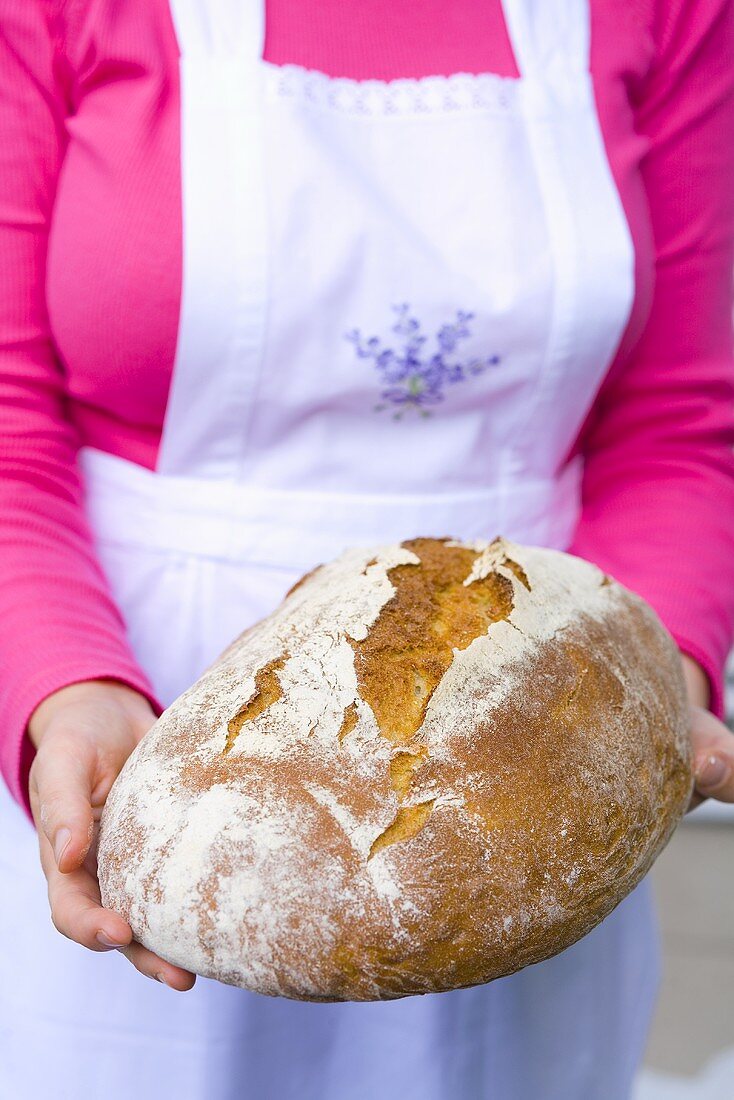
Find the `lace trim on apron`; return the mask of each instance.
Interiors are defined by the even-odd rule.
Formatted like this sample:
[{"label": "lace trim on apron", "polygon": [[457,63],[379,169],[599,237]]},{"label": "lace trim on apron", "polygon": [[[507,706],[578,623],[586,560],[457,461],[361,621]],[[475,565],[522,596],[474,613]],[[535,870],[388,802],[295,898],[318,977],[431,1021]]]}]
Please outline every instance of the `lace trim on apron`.
[{"label": "lace trim on apron", "polygon": [[301,99],[312,105],[341,112],[368,116],[430,114],[449,114],[459,110],[501,113],[515,105],[518,80],[490,73],[476,74],[458,73],[447,76],[432,76],[419,79],[399,79],[387,82],[376,80],[359,81],[348,78],[333,78],[324,73],[294,65],[277,66],[267,62],[262,62],[266,98]]}]

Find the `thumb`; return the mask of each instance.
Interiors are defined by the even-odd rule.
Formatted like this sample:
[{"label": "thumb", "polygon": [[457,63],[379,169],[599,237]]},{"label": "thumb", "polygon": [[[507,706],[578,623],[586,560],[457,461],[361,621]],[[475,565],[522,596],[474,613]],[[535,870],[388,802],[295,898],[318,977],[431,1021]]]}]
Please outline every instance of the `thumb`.
[{"label": "thumb", "polygon": [[79,867],[85,858],[91,845],[94,829],[94,816],[91,803],[91,794],[95,778],[96,760],[93,748],[86,739],[66,736],[46,737],[38,750],[32,766],[29,787],[32,808],[38,831],[43,832],[50,842],[58,869],[66,874]]},{"label": "thumb", "polygon": [[696,791],[694,804],[698,804],[703,798],[711,797],[724,802],[734,802],[734,734],[712,714],[694,706],[692,710],[692,744],[694,756],[693,763]]}]

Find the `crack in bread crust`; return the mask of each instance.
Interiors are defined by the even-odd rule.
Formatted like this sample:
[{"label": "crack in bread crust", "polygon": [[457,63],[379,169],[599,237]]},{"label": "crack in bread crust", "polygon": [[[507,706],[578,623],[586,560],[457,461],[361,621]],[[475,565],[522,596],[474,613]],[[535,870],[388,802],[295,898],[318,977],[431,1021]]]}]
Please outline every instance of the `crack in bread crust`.
[{"label": "crack in bread crust", "polygon": [[288,653],[269,662],[256,673],[255,680],[255,691],[248,701],[228,722],[226,743],[223,750],[224,754],[230,752],[244,725],[248,722],[252,722],[282,696],[282,688],[277,674],[284,666],[288,657]]},{"label": "crack in bread crust", "polygon": [[[465,650],[478,636],[485,635],[492,623],[509,618],[514,606],[512,581],[495,570],[482,577],[471,576],[478,557],[475,551],[440,540],[419,538],[401,544],[416,556],[416,563],[396,566],[387,573],[395,591],[364,639],[353,643],[360,696],[373,710],[381,735],[399,746],[411,744],[419,732],[431,699],[453,661],[456,650]],[[413,838],[428,821],[435,798],[410,807],[403,804],[409,796],[412,776],[429,755],[425,746],[418,745],[416,758],[408,770],[401,764],[397,773],[391,764],[391,777],[399,802],[395,818],[371,843],[368,859],[388,845]],[[512,571],[530,591],[530,586],[523,568],[514,562]]]},{"label": "crack in bread crust", "polygon": [[430,699],[453,660],[455,649],[463,650],[479,635],[485,634],[492,623],[508,618],[513,608],[513,583],[497,571],[471,581],[471,573],[479,555],[473,550],[426,538],[405,542],[401,545],[415,554],[418,560],[415,564],[398,565],[387,572],[396,592],[384,607],[364,639],[352,642],[360,694],[373,711],[382,735],[397,744],[406,744],[420,728]]}]

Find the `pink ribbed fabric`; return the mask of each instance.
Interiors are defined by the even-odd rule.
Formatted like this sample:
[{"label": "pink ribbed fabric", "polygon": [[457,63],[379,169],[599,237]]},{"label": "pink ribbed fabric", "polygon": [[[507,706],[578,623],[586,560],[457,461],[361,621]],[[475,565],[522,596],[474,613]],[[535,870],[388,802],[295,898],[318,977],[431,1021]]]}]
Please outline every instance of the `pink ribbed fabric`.
[{"label": "pink ribbed fabric", "polygon": [[[40,699],[67,683],[92,678],[115,677],[150,695],[152,690],[128,649],[123,623],[106,587],[84,518],[74,452],[84,442],[154,468],[176,344],[181,278],[180,147],[177,45],[167,0],[1,0],[0,28],[0,763],[15,797],[22,801],[32,749],[23,731]],[[636,244],[635,306],[624,340],[574,448],[586,455],[582,514],[571,551],[596,562],[651,603],[683,649],[700,662],[711,682],[713,712],[723,714],[722,669],[734,632],[734,369],[731,345],[731,280],[734,225],[734,6],[727,0],[592,0],[592,75],[606,147]],[[342,77],[390,79],[465,71],[517,75],[499,0],[297,0],[268,0],[266,58],[275,64],[294,63]]]}]

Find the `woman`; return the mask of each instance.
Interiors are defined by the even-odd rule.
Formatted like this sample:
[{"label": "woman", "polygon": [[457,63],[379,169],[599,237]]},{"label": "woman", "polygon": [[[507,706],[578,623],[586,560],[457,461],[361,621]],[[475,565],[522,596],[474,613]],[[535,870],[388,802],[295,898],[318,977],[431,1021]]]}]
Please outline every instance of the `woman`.
[{"label": "woman", "polygon": [[425,534],[508,537],[569,550],[594,561],[652,603],[679,645],[690,695],[699,794],[734,799],[734,749],[722,719],[722,669],[734,622],[734,481],[730,291],[734,226],[734,13],[728,0],[645,0],[621,8],[610,0],[431,0],[269,1],[246,0],[2,0],[0,120],[2,675],[3,770],[11,793],[34,816],[56,933],[49,923],[31,828],[10,794],[3,798],[3,941],[0,1010],[2,1096],[226,1097],[500,1097],[504,1100],[618,1100],[628,1094],[653,1004],[658,961],[646,882],[588,937],[558,957],[482,988],[386,1004],[310,1005],[263,998],[201,979],[184,998],[141,980],[112,950],[175,990],[190,990],[194,977],[136,945],[123,918],[100,907],[93,862],[93,822],[122,763],[158,713],[247,624],[270,610],[299,575],[346,546]]}]

